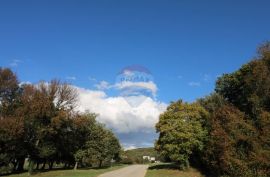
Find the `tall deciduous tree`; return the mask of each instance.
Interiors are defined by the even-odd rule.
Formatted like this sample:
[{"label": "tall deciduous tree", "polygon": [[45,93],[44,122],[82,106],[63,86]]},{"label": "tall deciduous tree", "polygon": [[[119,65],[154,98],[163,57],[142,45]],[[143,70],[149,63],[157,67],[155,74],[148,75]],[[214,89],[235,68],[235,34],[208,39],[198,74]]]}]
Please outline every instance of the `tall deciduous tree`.
[{"label": "tall deciduous tree", "polygon": [[20,92],[18,79],[17,78],[16,74],[13,73],[10,69],[6,68],[1,68],[0,66],[0,117],[6,116],[9,115],[13,115],[15,109],[18,104],[18,96]]},{"label": "tall deciduous tree", "polygon": [[75,88],[65,83],[55,80],[48,82],[41,82],[37,84],[19,84],[17,77],[10,69],[0,68],[0,173],[12,171],[11,167],[15,170],[19,171],[23,170],[25,158],[29,159],[29,173],[31,174],[34,169],[34,165],[36,165],[36,169],[40,169],[40,163],[43,170],[48,163],[50,170],[55,162],[61,162],[68,166],[74,165],[75,161],[81,163],[86,159],[90,159],[100,163],[110,160],[120,152],[120,145],[117,139],[112,132],[96,121],[96,114],[88,113],[83,114],[76,112],[75,108],[77,105],[77,93]]},{"label": "tall deciduous tree", "polygon": [[20,97],[21,91],[19,87],[19,83],[17,77],[10,69],[6,68],[0,68],[0,168],[8,165],[13,163],[13,170],[21,170],[23,166],[19,165],[26,153],[24,149],[23,150],[24,144],[23,140],[24,134],[24,128],[23,119],[20,115],[16,114],[16,110],[20,105]]},{"label": "tall deciduous tree", "polygon": [[203,161],[206,165],[213,175],[217,175],[220,176],[225,174],[231,176],[248,176],[252,174],[250,171],[249,164],[252,154],[256,154],[257,143],[253,140],[256,139],[256,132],[254,128],[250,122],[245,119],[245,114],[232,105],[227,104],[218,108],[213,112],[209,118],[208,128],[209,134],[208,140],[205,144],[205,147],[203,153]]},{"label": "tall deciduous tree", "polygon": [[[104,161],[105,162],[110,162],[113,158],[117,158],[120,152],[121,148],[120,144],[118,140],[113,133],[95,120],[96,116],[95,114],[85,114],[78,118],[79,122],[78,123],[84,122],[82,126],[85,128],[80,128],[79,131],[81,131],[81,130],[85,131],[84,133],[80,133],[80,135],[84,135],[84,136],[80,138],[84,140],[78,143],[82,145],[78,148],[77,152],[75,154],[76,164],[82,164],[84,160],[88,160],[92,162],[93,163],[97,162],[99,167],[101,167]],[[83,126],[87,125],[86,127]]]},{"label": "tall deciduous tree", "polygon": [[270,165],[270,145],[269,136],[264,132],[269,132],[270,118],[269,119],[270,105],[270,43],[267,42],[261,46],[258,51],[258,55],[255,59],[248,63],[244,65],[238,70],[235,72],[230,74],[226,74],[219,78],[216,85],[216,91],[226,99],[230,103],[240,110],[245,113],[245,117],[249,122],[250,126],[254,126],[256,129],[256,136],[251,133],[250,137],[255,137],[252,141],[253,144],[256,144],[255,152],[251,149],[249,153],[254,154],[250,158],[246,164],[249,168],[253,170],[252,175],[263,176],[262,174],[269,173]]},{"label": "tall deciduous tree", "polygon": [[198,104],[194,103],[192,104],[184,103],[180,100],[181,101],[174,102],[168,107],[166,112],[160,115],[159,121],[156,125],[157,132],[159,133],[159,138],[155,145],[156,149],[164,156],[175,162],[179,163],[181,168],[189,167],[189,159],[193,152],[194,151],[199,151],[203,149],[203,143],[206,137],[206,131],[203,127],[205,123],[207,116],[207,112]]}]

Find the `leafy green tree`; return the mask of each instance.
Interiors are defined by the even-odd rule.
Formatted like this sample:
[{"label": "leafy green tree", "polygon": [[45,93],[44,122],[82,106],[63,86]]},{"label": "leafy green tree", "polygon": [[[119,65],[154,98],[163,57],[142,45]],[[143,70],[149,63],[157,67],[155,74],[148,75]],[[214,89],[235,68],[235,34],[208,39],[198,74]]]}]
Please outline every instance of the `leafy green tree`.
[{"label": "leafy green tree", "polygon": [[84,122],[78,130],[79,131],[84,131],[79,133],[79,134],[84,136],[78,138],[82,140],[77,144],[80,144],[80,146],[74,155],[77,163],[75,164],[82,164],[84,160],[89,159],[92,163],[97,162],[99,167],[101,167],[104,161],[105,162],[110,162],[111,159],[115,158],[119,155],[121,148],[121,147],[118,140],[110,130],[106,129],[103,125],[95,121],[96,115],[94,114],[85,114],[78,118],[78,123],[80,123]]},{"label": "leafy green tree", "polygon": [[78,167],[78,165],[82,165],[84,163],[84,159],[86,159],[86,157],[89,157],[89,154],[87,150],[87,141],[91,140],[92,139],[94,140],[96,125],[96,114],[86,113],[84,114],[75,116],[73,120],[73,130],[75,141],[73,141],[73,145],[75,148],[73,155],[76,163],[74,169],[76,170]]},{"label": "leafy green tree", "polygon": [[261,46],[258,51],[258,55],[256,59],[244,65],[238,70],[230,74],[225,74],[217,80],[216,85],[216,92],[223,96],[227,101],[231,103],[244,112],[256,123],[258,116],[262,110],[270,111],[270,65],[270,46],[269,42]]},{"label": "leafy green tree", "polygon": [[245,165],[252,169],[252,174],[256,176],[267,176],[264,174],[269,174],[270,165],[270,145],[269,136],[264,132],[269,132],[270,118],[269,119],[270,105],[270,43],[267,42],[261,46],[258,51],[258,55],[255,59],[248,63],[244,65],[238,70],[235,72],[230,74],[226,74],[219,78],[216,85],[216,92],[223,96],[229,103],[233,105],[240,110],[245,113],[245,118],[249,126],[255,127],[255,134],[249,134],[253,146],[248,151],[251,155],[246,161]]},{"label": "leafy green tree", "polygon": [[98,162],[98,166],[101,167],[104,161],[105,162],[109,162],[118,155],[121,149],[121,147],[118,140],[110,130],[105,129],[103,125],[99,124],[97,124],[94,130],[93,136],[86,142],[87,153],[93,160]]},{"label": "leafy green tree", "polygon": [[[47,163],[51,170],[55,162],[60,163],[64,163],[66,167],[76,164],[76,169],[79,162],[82,166],[88,159],[94,159],[102,164],[102,162],[110,160],[118,155],[120,150],[120,145],[117,139],[112,132],[96,121],[96,114],[88,113],[80,114],[75,111],[77,100],[77,93],[75,88],[65,83],[55,80],[47,83],[43,82],[34,85],[30,84],[24,84],[20,85],[16,75],[10,69],[0,68],[0,172],[22,171],[25,159],[28,158],[29,162],[28,170],[31,175],[36,164],[36,169],[40,169],[40,164],[43,164],[41,168],[44,169]],[[95,149],[92,147],[98,147]]]},{"label": "leafy green tree", "polygon": [[[210,94],[210,95],[203,98],[198,99],[196,102],[200,104],[208,113],[212,114],[216,111],[215,110],[227,104],[228,103],[224,98],[224,97],[217,93],[214,93]],[[210,116],[209,114],[208,117]]]},{"label": "leafy green tree", "polygon": [[168,107],[166,112],[160,115],[159,121],[156,125],[157,132],[159,132],[159,138],[154,147],[164,156],[175,162],[179,163],[181,168],[189,167],[189,159],[193,152],[194,151],[199,151],[203,149],[203,143],[205,140],[207,132],[203,127],[205,123],[207,117],[207,113],[204,108],[199,105],[200,104],[192,103],[193,104],[184,103],[180,100],[181,101],[174,102]]},{"label": "leafy green tree", "polygon": [[81,165],[83,163],[83,159],[87,156],[87,154],[86,150],[79,149],[74,155],[75,160],[76,162],[74,168],[74,170],[77,170],[79,162]]}]

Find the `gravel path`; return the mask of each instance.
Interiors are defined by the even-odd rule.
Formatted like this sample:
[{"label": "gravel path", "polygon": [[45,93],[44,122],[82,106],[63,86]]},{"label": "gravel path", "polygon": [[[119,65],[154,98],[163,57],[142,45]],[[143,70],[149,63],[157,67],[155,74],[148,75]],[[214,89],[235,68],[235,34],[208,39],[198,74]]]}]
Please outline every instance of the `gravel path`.
[{"label": "gravel path", "polygon": [[144,177],[146,173],[148,166],[149,165],[133,165],[126,167],[113,171],[103,174],[97,177]]}]

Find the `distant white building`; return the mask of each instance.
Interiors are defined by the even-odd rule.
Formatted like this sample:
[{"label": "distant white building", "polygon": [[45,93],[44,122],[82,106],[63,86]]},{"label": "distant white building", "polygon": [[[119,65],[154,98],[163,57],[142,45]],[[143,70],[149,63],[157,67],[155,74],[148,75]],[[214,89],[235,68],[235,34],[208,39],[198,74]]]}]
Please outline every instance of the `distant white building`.
[{"label": "distant white building", "polygon": [[147,160],[150,161],[151,159],[151,157],[149,156],[143,156],[143,160]]},{"label": "distant white building", "polygon": [[150,162],[155,162],[156,161],[155,157],[147,156],[143,156],[143,160],[146,160]]},{"label": "distant white building", "polygon": [[151,162],[155,162],[155,157],[151,157],[150,160]]}]

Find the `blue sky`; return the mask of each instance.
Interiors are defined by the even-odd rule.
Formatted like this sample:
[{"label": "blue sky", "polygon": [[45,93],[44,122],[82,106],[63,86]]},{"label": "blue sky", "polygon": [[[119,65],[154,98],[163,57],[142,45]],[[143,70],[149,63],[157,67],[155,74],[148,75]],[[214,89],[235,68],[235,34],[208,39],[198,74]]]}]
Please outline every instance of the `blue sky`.
[{"label": "blue sky", "polygon": [[[139,64],[149,68],[152,72],[159,89],[158,95],[160,99],[167,102],[181,98],[190,101],[206,94],[213,90],[215,76],[225,72],[232,72],[255,55],[256,47],[262,42],[269,39],[270,35],[269,10],[270,2],[266,0],[252,1],[164,1],[116,1],[105,0],[93,1],[8,1],[0,1],[0,66],[8,66],[14,60],[21,60],[17,68],[12,67],[18,74],[21,80],[35,82],[42,79],[47,80],[55,77],[64,79],[68,76],[74,76],[78,79],[72,82],[80,86],[92,87],[93,83],[89,82],[88,77],[93,77],[99,80],[105,80],[113,82],[118,71],[125,66],[133,64]],[[187,84],[191,82],[201,82],[201,87],[192,87]],[[202,83],[203,78],[206,74],[211,76],[208,83]],[[181,75],[183,79],[176,79]]]},{"label": "blue sky", "polygon": [[[118,73],[123,67],[135,64],[142,65],[151,71],[158,89],[157,94],[157,100],[165,103],[182,98],[187,101],[192,101],[213,91],[216,77],[221,74],[234,71],[256,55],[256,49],[259,44],[270,39],[270,31],[269,14],[270,0],[241,0],[237,1],[229,0],[217,1],[211,0],[201,1],[181,0],[138,0],[134,1],[118,0],[72,0],[25,1],[4,0],[0,2],[0,67],[11,67],[18,75],[21,81],[28,81],[35,83],[41,80],[48,80],[55,78],[69,81],[76,86],[88,89],[96,89],[95,85],[104,80],[113,85]],[[113,91],[109,90],[105,93],[109,96],[115,96]]]}]

